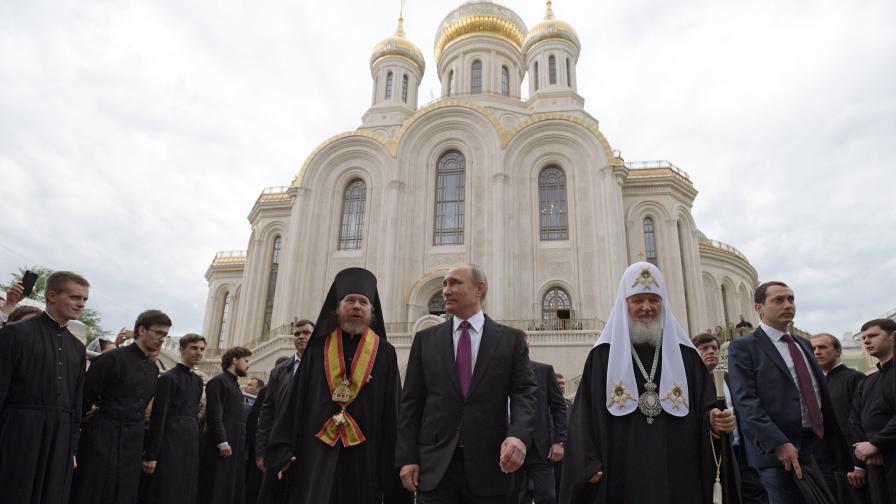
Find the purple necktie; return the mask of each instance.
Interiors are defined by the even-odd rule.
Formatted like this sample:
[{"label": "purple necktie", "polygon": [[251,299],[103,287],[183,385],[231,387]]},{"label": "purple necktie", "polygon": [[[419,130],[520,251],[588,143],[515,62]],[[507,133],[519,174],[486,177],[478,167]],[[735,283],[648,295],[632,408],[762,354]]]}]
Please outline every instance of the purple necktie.
[{"label": "purple necktie", "polygon": [[468,321],[464,320],[460,325],[462,331],[458,342],[456,358],[456,365],[459,381],[463,395],[466,397],[470,385],[472,374],[472,361],[471,340],[469,332],[471,325]]},{"label": "purple necktie", "polygon": [[823,438],[824,431],[822,414],[816,397],[810,373],[803,356],[803,353],[793,339],[791,335],[785,333],[781,338],[788,346],[789,351],[794,364],[801,392],[802,398],[806,406],[811,428],[819,438]]}]

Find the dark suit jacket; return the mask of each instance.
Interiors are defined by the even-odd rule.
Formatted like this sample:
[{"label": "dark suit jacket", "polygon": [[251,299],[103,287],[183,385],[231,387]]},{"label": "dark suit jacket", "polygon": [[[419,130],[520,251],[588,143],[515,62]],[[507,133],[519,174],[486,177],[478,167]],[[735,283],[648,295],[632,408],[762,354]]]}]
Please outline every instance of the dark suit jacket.
[{"label": "dark suit jacket", "polygon": [[292,369],[294,362],[294,356],[277,366],[271,371],[266,393],[263,399],[261,409],[258,415],[257,428],[255,438],[255,457],[264,457],[277,409],[286,404],[287,400],[287,394],[292,378]]},{"label": "dark suit jacket", "polygon": [[[498,463],[501,443],[508,436],[518,437],[525,445],[530,442],[535,421],[535,409],[537,389],[532,371],[529,367],[528,349],[522,331],[498,324],[486,317],[467,398],[462,395],[457,375],[452,336],[452,320],[419,332],[415,335],[409,357],[399,411],[396,465],[420,464],[419,490],[432,491],[441,481],[462,436],[464,458],[468,484],[473,493],[480,496],[508,494],[514,490],[513,476],[500,471]],[[508,423],[508,397],[511,417]]]},{"label": "dark suit jacket", "polygon": [[[800,392],[780,354],[766,333],[760,327],[751,333],[732,342],[729,348],[729,372],[731,376],[731,387],[736,413],[740,420],[747,459],[751,466],[758,468],[776,467],[781,465],[774,453],[775,447],[790,442],[800,449],[802,437],[801,400]],[[824,442],[831,452],[832,470],[851,471],[852,466],[844,435],[838,425],[823,372],[815,359],[810,344],[802,338],[796,336],[795,340],[805,355],[820,390],[824,430]]]},{"label": "dark suit jacket", "polygon": [[529,367],[533,371],[538,389],[535,413],[535,426],[532,440],[527,449],[527,460],[541,460],[546,461],[552,444],[566,442],[567,420],[566,404],[561,392],[552,365],[531,361]]}]

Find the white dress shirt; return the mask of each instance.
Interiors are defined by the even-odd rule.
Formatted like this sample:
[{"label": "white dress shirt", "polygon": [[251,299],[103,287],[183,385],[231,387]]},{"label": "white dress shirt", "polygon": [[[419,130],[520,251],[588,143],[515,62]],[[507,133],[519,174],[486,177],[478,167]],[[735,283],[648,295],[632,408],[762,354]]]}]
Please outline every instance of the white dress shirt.
[{"label": "white dress shirt", "polygon": [[[485,318],[483,311],[481,310],[466,320],[470,323],[471,327],[468,329],[471,341],[471,369],[475,369],[476,361],[480,345]],[[456,359],[459,340],[462,332],[460,324],[465,320],[453,315],[453,346]]]},{"label": "white dress shirt", "polygon": [[[763,323],[759,325],[768,336],[783,359],[795,384],[801,395],[804,393],[800,388],[798,379],[794,363],[790,353],[788,344],[781,339],[785,333],[778,330]],[[812,371],[812,368],[804,352],[797,342],[795,343],[800,350],[800,354],[804,360],[807,369],[808,369],[819,408],[821,407],[820,389],[815,375]],[[801,399],[800,403],[802,420],[802,426],[805,428],[811,428],[811,424],[808,414],[805,401]]]}]

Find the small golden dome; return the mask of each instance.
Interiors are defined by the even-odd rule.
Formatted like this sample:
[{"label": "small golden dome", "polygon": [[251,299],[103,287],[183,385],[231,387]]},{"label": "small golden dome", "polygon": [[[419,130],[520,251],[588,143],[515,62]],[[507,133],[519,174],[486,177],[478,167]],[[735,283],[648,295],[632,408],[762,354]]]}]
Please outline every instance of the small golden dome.
[{"label": "small golden dome", "polygon": [[425,68],[425,61],[422,53],[420,49],[406,38],[403,26],[403,17],[399,17],[396,31],[394,35],[379,42],[374,48],[370,60],[371,67],[380,59],[389,56],[397,56],[406,58],[416,64],[422,74]]},{"label": "small golden dome", "polygon": [[576,30],[568,23],[555,19],[552,7],[552,0],[546,0],[546,13],[544,21],[535,26],[530,30],[522,47],[523,52],[526,53],[535,45],[543,40],[552,39],[559,39],[569,41],[578,51],[581,46]]},{"label": "small golden dome", "polygon": [[517,14],[509,8],[488,0],[472,0],[461,5],[446,16],[440,25],[436,33],[435,54],[437,61],[445,49],[454,42],[467,35],[480,34],[487,34],[503,38],[521,49],[526,35],[527,29],[525,24]]}]

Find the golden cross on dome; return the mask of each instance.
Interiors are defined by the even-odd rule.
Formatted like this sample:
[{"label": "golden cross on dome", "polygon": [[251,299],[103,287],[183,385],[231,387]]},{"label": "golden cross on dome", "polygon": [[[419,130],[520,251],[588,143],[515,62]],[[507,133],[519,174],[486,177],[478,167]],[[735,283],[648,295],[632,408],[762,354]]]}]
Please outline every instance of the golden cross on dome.
[{"label": "golden cross on dome", "polygon": [[643,250],[641,250],[638,252],[638,256],[640,261],[644,261],[645,257],[645,254]]},{"label": "golden cross on dome", "polygon": [[552,0],[546,0],[546,11],[545,20],[551,20],[555,19],[555,17],[552,8]]}]

